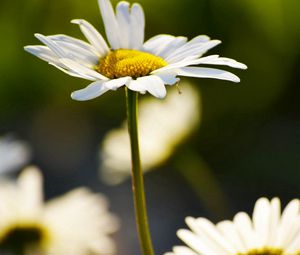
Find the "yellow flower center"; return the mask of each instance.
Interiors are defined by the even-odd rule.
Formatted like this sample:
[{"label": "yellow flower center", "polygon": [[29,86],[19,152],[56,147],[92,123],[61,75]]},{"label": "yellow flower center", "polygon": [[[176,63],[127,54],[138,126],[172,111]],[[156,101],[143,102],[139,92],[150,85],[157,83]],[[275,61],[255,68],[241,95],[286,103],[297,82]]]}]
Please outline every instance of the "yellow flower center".
[{"label": "yellow flower center", "polygon": [[34,249],[38,251],[45,249],[48,243],[50,238],[49,233],[45,227],[36,223],[19,223],[10,226],[3,230],[0,237],[0,255],[3,252],[13,252],[13,254],[25,254],[26,249]]},{"label": "yellow flower center", "polygon": [[257,249],[253,249],[245,253],[241,253],[237,255],[283,255],[284,253],[285,252],[281,249],[277,248],[270,248],[266,247],[266,248]]},{"label": "yellow flower center", "polygon": [[148,53],[135,50],[121,49],[109,52],[108,55],[100,59],[98,66],[96,66],[96,70],[100,73],[107,77],[111,79],[123,77],[128,76],[136,78],[148,75],[153,71],[167,65],[167,62],[160,57]]}]

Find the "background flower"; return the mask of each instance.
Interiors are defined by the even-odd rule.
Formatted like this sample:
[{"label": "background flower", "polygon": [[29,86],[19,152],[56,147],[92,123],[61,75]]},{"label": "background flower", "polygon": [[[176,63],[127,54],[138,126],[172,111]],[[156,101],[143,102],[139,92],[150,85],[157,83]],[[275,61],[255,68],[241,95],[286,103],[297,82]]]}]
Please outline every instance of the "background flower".
[{"label": "background flower", "polygon": [[[181,93],[176,89],[171,90],[166,100],[160,101],[150,98],[141,100],[139,110],[139,129],[141,158],[143,170],[147,171],[156,167],[168,159],[180,143],[186,139],[199,124],[200,120],[201,110],[200,94],[187,82],[183,82],[180,86]],[[120,128],[109,131],[104,138],[100,153],[100,173],[105,181],[112,184],[116,184],[130,176],[131,169],[130,146],[126,122]]]},{"label": "background flower", "polygon": [[118,226],[117,218],[108,211],[106,198],[102,195],[93,193],[85,188],[78,188],[69,192],[63,196],[53,199],[48,202],[44,203],[43,198],[42,176],[38,169],[34,167],[27,167],[21,174],[16,182],[1,179],[0,194],[0,250],[1,254],[5,252],[29,255],[37,254],[46,255],[59,255],[72,254],[76,255],[99,254],[116,254],[115,245],[110,236],[111,233],[115,232]]},{"label": "background flower", "polygon": [[285,254],[298,254],[300,250],[300,203],[299,199],[295,199],[289,202],[281,214],[280,201],[278,198],[274,198],[270,201],[265,198],[261,198],[256,202],[253,214],[252,219],[244,212],[239,212],[232,221],[225,220],[220,222],[215,226],[208,220],[204,218],[199,218],[187,217],[186,222],[191,230],[180,229],[177,234],[188,246],[178,246],[173,248],[173,252],[167,253],[165,255],[186,255],[199,254],[204,255],[208,254],[212,255],[229,254],[235,255],[239,254],[243,254],[247,255],[252,254],[260,255]]}]

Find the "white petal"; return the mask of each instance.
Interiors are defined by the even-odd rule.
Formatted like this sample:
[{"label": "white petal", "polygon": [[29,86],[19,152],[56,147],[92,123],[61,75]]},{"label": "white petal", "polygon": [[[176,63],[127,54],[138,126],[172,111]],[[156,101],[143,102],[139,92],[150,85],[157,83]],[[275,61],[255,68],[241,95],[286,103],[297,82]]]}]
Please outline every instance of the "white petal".
[{"label": "white petal", "polygon": [[142,46],[144,41],[144,37],[145,21],[144,13],[142,8],[140,4],[134,3],[131,9],[130,30],[130,48],[139,50]]},{"label": "white petal", "polygon": [[108,80],[108,78],[102,75],[94,70],[87,67],[70,59],[64,58],[59,60],[61,61],[60,62],[64,64],[66,66],[72,71],[81,75],[92,78],[95,80],[99,79],[102,80]]},{"label": "white petal", "polygon": [[222,65],[229,66],[235,68],[243,69],[247,69],[247,66],[244,64],[236,61],[236,60],[228,58],[222,57],[215,58],[211,58],[205,57],[206,58],[201,58],[197,60],[195,60],[194,64],[205,64],[218,65]]},{"label": "white petal", "polygon": [[300,203],[298,199],[295,199],[289,202],[289,203],[283,211],[280,223],[278,230],[278,239],[276,243],[278,245],[281,247],[284,247],[288,245],[291,241],[298,230],[298,226],[294,223],[299,220],[299,217]]},{"label": "white petal", "polygon": [[35,37],[38,39],[50,48],[55,54],[61,58],[67,57],[65,52],[53,41],[49,38],[41,34],[35,34]]},{"label": "white petal", "polygon": [[175,246],[173,249],[173,250],[175,254],[176,255],[197,255],[196,253],[189,248],[184,246]]},{"label": "white petal", "polygon": [[166,89],[164,84],[161,78],[157,76],[153,75],[148,76],[142,77],[137,79],[137,82],[142,85],[142,87],[146,89],[149,93],[156,97],[161,99],[165,97],[166,95]]},{"label": "white petal", "polygon": [[110,89],[113,90],[115,90],[124,85],[130,82],[131,78],[132,77],[121,77],[123,78],[114,79],[110,80],[106,82],[105,81],[105,86]]},{"label": "white petal", "polygon": [[217,225],[218,230],[223,234],[223,238],[230,244],[235,248],[235,251],[232,253],[235,254],[243,254],[247,252],[247,250],[244,244],[243,240],[239,234],[233,222],[227,220],[225,221],[219,222]]},{"label": "white petal", "polygon": [[175,37],[165,48],[165,49],[160,52],[160,56],[165,59],[169,55],[183,45],[187,42],[187,38],[185,37],[179,36],[181,37]]},{"label": "white petal", "polygon": [[201,218],[195,219],[191,217],[187,217],[186,222],[191,229],[192,230],[203,240],[205,240],[206,243],[208,247],[209,247],[217,253],[221,255],[221,254],[225,254],[230,255],[235,253],[236,251],[233,246],[226,242],[223,237],[216,228],[214,224],[213,224],[208,220],[204,218]]},{"label": "white petal", "polygon": [[164,35],[158,35],[151,38],[147,41],[144,43],[143,47],[144,51],[146,51],[158,56],[161,55],[159,54],[165,50],[165,49],[175,38],[174,36],[168,35],[162,34]]},{"label": "white petal", "polygon": [[33,216],[37,213],[39,209],[41,209],[43,199],[42,182],[42,177],[38,169],[34,167],[29,167],[25,169],[24,169],[18,179],[18,184],[20,187],[20,196],[22,197],[22,201],[21,199],[23,205],[22,209],[23,213],[29,214],[26,216]]},{"label": "white petal", "polygon": [[88,40],[93,46],[96,49],[100,56],[106,56],[109,51],[109,49],[105,41],[100,33],[88,22],[82,19],[76,19],[71,21],[72,23],[77,24],[79,25],[82,32]]},{"label": "white petal", "polygon": [[183,229],[179,230],[177,232],[178,237],[187,244],[187,245],[200,254],[211,255],[221,255],[219,254],[209,248],[203,241],[203,240],[196,235],[190,231]]},{"label": "white petal", "polygon": [[270,237],[268,242],[268,246],[273,247],[275,248],[278,231],[279,224],[281,213],[280,201],[278,198],[274,198],[271,200],[271,204],[270,221]]},{"label": "white petal", "polygon": [[182,67],[181,69],[180,67],[177,73],[177,74],[183,76],[201,78],[212,78],[217,79],[226,80],[234,82],[240,82],[240,79],[235,75],[229,72],[222,70],[210,68],[198,67]]},{"label": "white petal", "polygon": [[51,65],[71,76],[85,79],[90,80],[95,80],[95,78],[89,76],[82,73],[81,74],[76,72],[72,70],[69,70],[67,66],[66,66],[61,62],[59,61],[59,57],[54,53],[46,46],[27,46],[26,45],[25,50],[34,55],[45,61],[46,61]]},{"label": "white petal", "polygon": [[102,81],[97,81],[90,84],[90,85],[83,89],[76,91],[74,91],[71,95],[72,99],[79,101],[84,101],[93,99],[100,96],[109,90],[104,84],[106,82]]},{"label": "white petal", "polygon": [[96,78],[92,78],[92,77],[77,73],[71,70],[66,69],[64,69],[68,67],[66,67],[61,63],[58,65],[57,65],[53,63],[48,63],[51,65],[55,67],[61,71],[69,75],[74,77],[81,78],[92,81],[96,80],[94,79]]},{"label": "white petal", "polygon": [[99,55],[98,57],[95,53],[82,48],[74,44],[69,44],[71,43],[61,41],[57,41],[56,44],[62,49],[63,49],[66,54],[67,57],[81,63],[82,64],[88,67],[91,67],[97,65],[99,61]]},{"label": "white petal", "polygon": [[[157,73],[165,72],[169,72],[173,70],[173,72],[177,72],[176,71],[172,69],[177,69],[179,68],[188,66],[193,65],[200,64],[198,63],[200,59],[193,59],[195,58],[193,57],[190,58],[192,59],[185,58],[184,60],[174,63],[168,65],[158,69],[154,70],[152,73],[156,74]],[[218,55],[213,55],[209,56],[206,57],[202,58],[200,58],[206,61],[207,60],[214,59],[218,57]]]},{"label": "white petal", "polygon": [[174,53],[170,56],[168,56],[165,60],[169,63],[173,63],[181,61],[187,58],[192,58],[190,57],[196,58],[201,56],[210,49],[216,46],[222,42],[218,40],[212,40],[205,43],[195,44],[193,44],[188,47],[186,46],[188,43],[180,48],[178,50],[176,54]]},{"label": "white petal", "polygon": [[105,28],[107,38],[113,50],[120,48],[121,46],[120,41],[121,43],[120,33],[117,20],[116,19],[112,6],[109,0],[98,0],[99,5]]},{"label": "white petal", "polygon": [[76,45],[84,49],[92,52],[97,53],[94,47],[86,42],[85,41],[74,38],[73,37],[62,34],[57,34],[55,35],[51,35],[47,37],[51,39],[51,40],[55,42],[59,41],[68,43]]},{"label": "white petal", "polygon": [[253,217],[253,225],[255,233],[256,239],[256,248],[263,247],[264,245],[265,247],[268,242],[269,237],[270,233],[269,234],[270,224],[270,211],[271,213],[269,200],[265,198],[260,198],[256,203],[254,208]]},{"label": "white petal", "polygon": [[164,84],[171,85],[173,85],[179,82],[180,79],[175,77],[177,76],[177,73],[176,72],[168,71],[165,72],[155,73],[156,76],[160,77]]},{"label": "white petal", "polygon": [[247,250],[250,250],[254,248],[255,240],[255,236],[253,228],[251,219],[250,219],[249,215],[243,212],[239,212],[234,218],[234,222],[235,226],[238,231],[241,238],[246,246]]},{"label": "white petal", "polygon": [[124,1],[120,1],[122,2],[119,2],[116,8],[116,16],[119,28],[120,34],[122,39],[120,42],[120,47],[125,49],[129,49],[130,47],[130,20],[129,3]]},{"label": "white petal", "polygon": [[125,85],[131,90],[139,92],[143,94],[146,92],[146,89],[143,83],[141,83],[136,80],[132,80],[129,82],[130,83]]},{"label": "white petal", "polygon": [[33,46],[29,45],[31,46],[27,46],[23,48],[28,52],[49,63],[51,62],[52,63],[58,64],[60,63],[58,59],[59,59],[57,55],[50,50],[47,46],[31,45]]},{"label": "white petal", "polygon": [[188,50],[189,49],[197,47],[205,44],[210,41],[210,39],[209,37],[204,35],[201,35],[194,38],[188,42],[177,49],[173,52],[167,57],[168,61],[174,62],[172,61],[172,57],[173,58],[181,53],[182,53]]}]

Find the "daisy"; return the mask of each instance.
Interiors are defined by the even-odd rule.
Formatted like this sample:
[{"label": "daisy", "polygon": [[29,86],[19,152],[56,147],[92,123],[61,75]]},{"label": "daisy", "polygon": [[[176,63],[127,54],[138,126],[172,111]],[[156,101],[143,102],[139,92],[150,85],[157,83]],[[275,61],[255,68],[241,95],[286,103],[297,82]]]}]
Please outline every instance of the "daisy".
[{"label": "daisy", "polygon": [[115,90],[124,85],[131,90],[139,92],[143,94],[147,92],[158,98],[163,98],[167,95],[165,85],[173,85],[179,82],[179,76],[202,78],[211,78],[239,82],[240,80],[237,76],[227,71],[205,67],[196,67],[200,64],[209,65],[223,65],[235,68],[246,69],[246,65],[229,58],[221,57],[214,55],[202,57],[208,51],[222,42],[218,40],[211,40],[207,35],[200,35],[188,41],[186,37],[163,34],[155,36],[144,42],[145,17],[142,7],[135,2],[131,7],[128,2],[122,1],[118,3],[115,13],[109,0],[98,0],[109,46],[100,33],[89,23],[82,19],[71,20],[73,24],[78,24],[89,43],[63,34],[48,36],[40,34],[34,34],[45,46],[26,46],[25,50],[72,76],[78,77],[92,81],[90,85],[83,89],[73,92],[71,98],[82,101],[95,98],[110,90]]},{"label": "daisy", "polygon": [[22,141],[17,140],[10,136],[10,135],[6,135],[0,138],[0,174],[4,174],[18,169],[27,163],[30,159],[31,153],[31,149],[30,149],[28,144]]},{"label": "daisy", "polygon": [[[199,94],[188,82],[184,82],[181,95],[175,88],[170,91],[166,100],[156,100],[153,98],[148,98],[140,100],[139,115],[139,125],[140,139],[141,159],[143,171],[147,171],[159,165],[168,159],[173,153],[178,145],[184,141],[193,131],[199,125],[201,112],[201,99]],[[122,127],[109,131],[105,136],[101,146],[100,155],[101,164],[100,169],[101,176],[108,184],[117,184],[130,176],[131,165],[130,148],[130,143],[125,122]]]},{"label": "daisy", "polygon": [[109,235],[116,230],[117,226],[116,218],[108,212],[106,199],[101,194],[95,194],[84,188],[78,188],[58,198],[53,199],[46,203],[43,202],[42,179],[40,172],[35,167],[29,167],[23,171],[16,182],[5,180],[1,180],[0,191],[0,254],[45,255],[62,255],[115,254],[115,246]]},{"label": "daisy", "polygon": [[296,255],[300,253],[300,202],[298,198],[290,201],[281,214],[280,205],[280,199],[274,198],[270,201],[265,198],[261,198],[256,202],[253,214],[252,219],[244,212],[240,212],[234,217],[233,221],[226,220],[218,223],[216,226],[208,220],[204,218],[197,218],[187,217],[186,222],[191,230],[182,229],[177,232],[178,237],[185,242],[188,246],[178,246],[173,248],[173,252],[166,253],[165,255],[195,255],[199,254],[204,255]]}]

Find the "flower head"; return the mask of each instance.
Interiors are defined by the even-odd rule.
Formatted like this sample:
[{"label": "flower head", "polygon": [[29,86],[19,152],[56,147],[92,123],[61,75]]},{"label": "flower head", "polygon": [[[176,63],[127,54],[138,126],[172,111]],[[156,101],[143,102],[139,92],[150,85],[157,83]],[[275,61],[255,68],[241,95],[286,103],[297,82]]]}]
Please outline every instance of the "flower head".
[{"label": "flower head", "polygon": [[97,97],[110,90],[115,90],[124,85],[131,90],[143,93],[148,92],[158,98],[163,98],[167,95],[165,85],[175,85],[179,80],[178,76],[182,76],[202,78],[212,78],[240,82],[239,77],[229,72],[213,68],[201,67],[195,67],[200,64],[211,65],[223,65],[235,68],[246,69],[245,65],[234,60],[216,55],[201,57],[209,50],[222,42],[218,40],[211,40],[208,36],[200,35],[188,41],[186,37],[162,34],[154,37],[144,42],[145,17],[142,7],[136,3],[131,6],[128,2],[122,1],[118,3],[115,13],[109,0],[98,0],[107,36],[110,46],[106,42],[100,33],[87,21],[80,19],[72,20],[72,23],[78,24],[89,43],[64,35],[45,36],[40,34],[34,35],[47,46],[26,46],[25,50],[33,54],[64,72],[72,76],[78,77],[93,81],[90,85],[83,89],[73,92],[71,97],[76,100],[89,100]]},{"label": "flower head", "polygon": [[44,255],[63,255],[70,254],[74,255],[99,254],[114,254],[115,250],[114,244],[108,235],[116,230],[117,224],[116,218],[107,211],[107,201],[101,194],[95,194],[84,188],[78,188],[58,198],[53,199],[46,203],[43,202],[42,179],[40,172],[35,167],[29,167],[23,171],[16,182],[1,180],[0,191],[0,254],[18,254],[33,255],[37,254]]},{"label": "flower head", "polygon": [[[201,99],[199,94],[189,83],[185,82],[182,94],[179,95],[175,88],[169,94],[166,100],[160,101],[149,98],[141,100],[139,111],[139,127],[141,155],[143,170],[147,171],[162,163],[171,156],[177,146],[192,133],[193,130],[199,125],[201,112]],[[100,153],[101,161],[100,171],[102,176],[105,181],[111,184],[116,184],[130,176],[131,164],[130,150],[128,132],[125,124],[121,128],[115,129],[108,132],[104,138]]]},{"label": "flower head", "polygon": [[234,217],[233,221],[224,221],[220,222],[215,226],[208,220],[204,218],[197,218],[187,217],[186,222],[191,230],[180,229],[177,233],[179,238],[185,242],[188,246],[178,246],[173,248],[173,252],[166,253],[165,255],[198,255],[196,254],[206,255],[296,255],[300,253],[300,203],[299,199],[292,200],[285,208],[281,214],[279,198],[274,198],[270,201],[265,198],[260,198],[256,203],[253,214],[252,219],[244,212],[240,212]]}]

